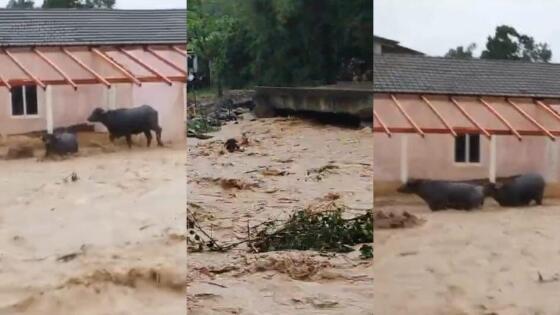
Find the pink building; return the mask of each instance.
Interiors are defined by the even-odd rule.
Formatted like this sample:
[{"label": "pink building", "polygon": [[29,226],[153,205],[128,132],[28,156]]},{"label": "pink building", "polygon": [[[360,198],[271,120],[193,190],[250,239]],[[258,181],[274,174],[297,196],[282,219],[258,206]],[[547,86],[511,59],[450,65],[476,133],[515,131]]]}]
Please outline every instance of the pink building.
[{"label": "pink building", "polygon": [[0,135],[4,136],[58,128],[83,123],[95,107],[110,109],[136,106],[146,104],[153,106],[158,111],[165,141],[184,140],[186,91],[186,10],[77,10],[53,9],[49,10],[0,10],[0,105]]},{"label": "pink building", "polygon": [[560,115],[557,111],[560,105],[560,64],[533,63],[516,61],[466,59],[453,59],[419,56],[388,54],[374,57],[374,176],[376,193],[393,193],[398,185],[410,178],[420,178],[458,180],[487,178],[491,181],[504,177],[530,171],[542,174],[548,182],[547,195],[560,195],[560,170],[558,165],[560,126]]}]

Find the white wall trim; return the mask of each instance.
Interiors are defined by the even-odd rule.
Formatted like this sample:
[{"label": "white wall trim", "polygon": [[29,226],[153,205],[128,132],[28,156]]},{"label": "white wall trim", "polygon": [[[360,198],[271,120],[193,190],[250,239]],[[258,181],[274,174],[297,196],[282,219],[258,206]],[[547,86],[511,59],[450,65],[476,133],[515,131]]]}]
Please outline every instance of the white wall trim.
[{"label": "white wall trim", "polygon": [[25,91],[25,86],[22,86],[22,90],[23,106],[24,113],[21,115],[15,115],[13,114],[12,101],[12,92],[9,88],[8,91],[8,105],[9,115],[11,119],[17,119],[15,120],[22,119],[20,120],[33,119],[37,119],[41,118],[40,112],[39,99],[39,95],[40,91],[36,85],[36,94],[37,110],[37,114],[27,114],[27,97]]},{"label": "white wall trim", "polygon": [[497,151],[496,153],[497,143],[497,136],[493,135],[492,135],[490,140],[489,165],[489,179],[491,183],[495,183],[496,181],[496,159]]},{"label": "white wall trim", "polygon": [[408,180],[408,135],[406,134],[401,134],[400,136],[401,140],[400,168],[401,182],[405,184]]},{"label": "white wall trim", "polygon": [[45,95],[45,111],[46,125],[46,129],[49,134],[52,134],[54,130],[53,106],[52,93],[52,88],[51,84],[46,86]]},{"label": "white wall trim", "polygon": [[[483,137],[479,135],[479,162],[456,162],[455,157],[455,152],[456,138],[452,137],[452,148],[450,156],[451,156],[451,162],[454,167],[461,168],[479,168],[483,166]],[[470,134],[458,134],[458,136],[465,135],[465,159],[468,160],[470,155]]]}]

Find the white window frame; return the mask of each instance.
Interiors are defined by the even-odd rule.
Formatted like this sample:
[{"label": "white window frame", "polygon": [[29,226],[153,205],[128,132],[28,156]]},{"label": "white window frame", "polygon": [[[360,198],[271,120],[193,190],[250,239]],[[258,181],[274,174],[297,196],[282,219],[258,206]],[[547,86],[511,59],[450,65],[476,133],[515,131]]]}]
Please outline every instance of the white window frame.
[{"label": "white window frame", "polygon": [[458,134],[458,136],[465,136],[465,162],[457,162],[455,158],[456,145],[456,141],[454,137],[453,141],[452,160],[454,165],[459,167],[482,166],[482,139],[479,134],[476,134],[479,138],[479,161],[477,162],[472,162],[468,159],[470,159],[470,140],[471,136],[475,136],[475,134],[462,134]]},{"label": "white window frame", "polygon": [[36,95],[37,101],[36,99],[37,107],[37,113],[35,114],[27,114],[27,99],[26,92],[27,86],[18,86],[13,88],[22,88],[22,92],[23,106],[24,111],[23,115],[14,115],[13,110],[12,92],[10,91],[9,95],[10,103],[10,109],[9,107],[11,118],[16,119],[33,119],[40,118],[39,111],[39,89],[37,89],[37,86],[34,86],[36,90]]}]

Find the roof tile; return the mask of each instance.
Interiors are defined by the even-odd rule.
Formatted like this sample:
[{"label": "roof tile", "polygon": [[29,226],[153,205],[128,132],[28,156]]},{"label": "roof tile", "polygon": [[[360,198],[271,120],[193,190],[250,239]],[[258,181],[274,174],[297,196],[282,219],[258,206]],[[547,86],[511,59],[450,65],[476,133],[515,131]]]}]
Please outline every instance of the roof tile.
[{"label": "roof tile", "polygon": [[560,64],[546,63],[535,63],[519,61],[501,60],[457,59],[398,54],[374,55],[374,92],[381,93],[432,93],[470,95],[490,95],[540,97],[549,97],[556,98],[560,97]]},{"label": "roof tile", "polygon": [[22,10],[0,9],[0,47],[58,45],[94,45],[133,44],[173,44],[186,43],[186,10],[182,9],[160,10],[119,10],[97,9],[42,9]]}]

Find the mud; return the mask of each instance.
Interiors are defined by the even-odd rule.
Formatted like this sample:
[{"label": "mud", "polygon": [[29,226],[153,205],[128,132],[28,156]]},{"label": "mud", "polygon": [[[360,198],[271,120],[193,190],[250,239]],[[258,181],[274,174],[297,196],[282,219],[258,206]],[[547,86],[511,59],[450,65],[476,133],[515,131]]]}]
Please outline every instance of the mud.
[{"label": "mud", "polygon": [[560,286],[558,279],[560,260],[560,234],[557,229],[560,224],[560,200],[545,200],[544,205],[521,208],[501,208],[492,200],[487,198],[483,209],[469,212],[451,210],[432,213],[419,198],[410,196],[394,196],[390,197],[376,196],[375,209],[382,212],[405,211],[425,219],[424,224],[406,229],[375,229],[375,299],[383,302],[375,305],[376,314],[532,314],[558,314],[560,310],[556,297]]},{"label": "mud", "polygon": [[[0,314],[23,315],[55,314],[59,315],[88,314],[184,314],[185,304],[184,286],[186,257],[184,235],[185,209],[185,148],[148,148],[135,147],[131,150],[115,145],[115,153],[97,152],[90,156],[79,156],[57,161],[39,161],[32,159],[0,161],[0,173],[10,175],[0,178],[0,279]],[[70,180],[75,172],[77,180]]]},{"label": "mud", "polygon": [[[348,216],[363,214],[366,209],[371,209],[373,193],[371,177],[373,138],[370,131],[324,125],[289,117],[253,120],[249,118],[241,120],[238,124],[228,124],[210,140],[189,139],[188,170],[189,210],[213,237],[227,243],[240,241],[247,237],[247,225],[253,226],[269,220],[285,219],[296,209],[319,209],[334,201],[344,204]],[[354,252],[346,254],[321,253],[310,251],[283,251],[253,254],[244,245],[224,253],[206,251],[188,254],[188,290],[189,314],[373,314],[373,282],[372,261],[360,259],[359,244]],[[247,141],[243,141],[243,152],[223,153],[223,144],[228,138],[242,139],[244,133]],[[207,179],[234,179],[234,188],[229,189]],[[337,165],[316,172],[326,165]],[[239,183],[259,184],[250,187]]]},{"label": "mud", "polygon": [[[35,158],[41,160],[45,153],[44,143],[42,142],[40,134],[28,134],[24,135],[16,135],[3,138],[0,138],[0,159],[31,159]],[[72,156],[85,157],[108,153],[114,153],[122,151],[128,148],[124,138],[115,139],[113,143],[110,142],[108,134],[103,132],[83,131],[76,132],[79,145],[79,152]],[[132,135],[133,146],[137,148],[146,148],[146,138],[142,135]],[[60,158],[55,156],[50,160],[60,160],[68,158]],[[169,143],[166,144],[169,146],[176,146]],[[152,143],[152,149],[156,146]]]},{"label": "mud", "polygon": [[384,229],[407,228],[414,227],[423,224],[425,220],[421,218],[406,211],[399,213],[389,212],[391,213],[386,213],[382,211],[374,211],[374,229]]}]

